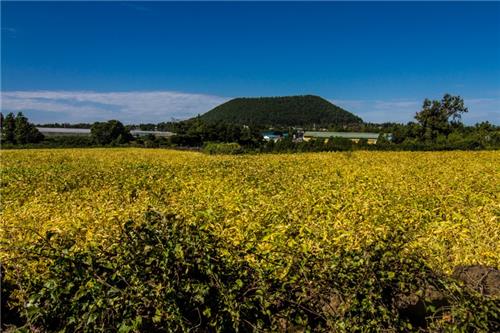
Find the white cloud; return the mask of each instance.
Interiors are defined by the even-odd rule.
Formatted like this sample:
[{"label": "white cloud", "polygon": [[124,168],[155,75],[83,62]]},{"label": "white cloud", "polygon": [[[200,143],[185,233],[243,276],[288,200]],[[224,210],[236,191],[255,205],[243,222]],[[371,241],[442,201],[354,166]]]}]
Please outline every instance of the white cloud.
[{"label": "white cloud", "polygon": [[35,122],[39,123],[48,122],[89,122],[113,119],[117,119],[125,123],[139,123],[168,121],[173,118],[184,119],[201,114],[228,100],[228,98],[217,96],[166,91],[132,92],[103,92],[81,91],[14,91],[1,93],[2,97],[1,106],[3,112],[24,112]]},{"label": "white cloud", "polygon": [[[75,123],[80,122],[90,122],[117,119],[125,123],[140,123],[169,121],[173,118],[178,119],[186,119],[203,113],[230,99],[218,96],[167,91],[102,92],[82,91],[12,91],[1,93],[1,111],[5,113],[10,112],[24,112],[34,123],[65,122]],[[359,99],[333,99],[331,102],[361,117],[368,122],[406,122],[414,120],[414,114],[421,109],[422,100],[416,99],[365,100]],[[483,121],[489,121],[496,124],[500,124],[500,97],[492,98],[465,98],[465,103],[469,110],[463,117],[464,122],[470,124]]]},{"label": "white cloud", "polygon": [[365,106],[367,101],[363,100],[335,99],[331,99],[330,102],[347,110],[361,108]]},{"label": "white cloud", "polygon": [[374,108],[378,110],[391,110],[389,109],[398,110],[414,110],[416,111],[420,105],[421,104],[417,101],[413,100],[390,100],[388,101],[378,100],[374,102]]},{"label": "white cloud", "polygon": [[488,121],[495,124],[500,124],[500,98],[472,98],[470,99],[464,98],[465,105],[469,108],[469,112],[463,115],[464,122],[469,123],[475,123],[484,121]]},{"label": "white cloud", "polygon": [[335,99],[331,102],[361,117],[365,122],[374,122],[378,123],[385,122],[401,122],[405,123],[413,119],[415,112],[419,110],[420,102],[413,100],[349,100]]},{"label": "white cloud", "polygon": [[[354,113],[359,116],[365,121],[378,123],[385,122],[398,122],[405,123],[410,121],[414,121],[414,116],[421,108],[423,100],[411,99],[370,100],[342,100],[331,100],[331,102]],[[500,124],[500,98],[464,98],[464,102],[470,111],[463,115],[463,121],[468,124],[473,124],[477,122],[488,121],[495,124]]]}]

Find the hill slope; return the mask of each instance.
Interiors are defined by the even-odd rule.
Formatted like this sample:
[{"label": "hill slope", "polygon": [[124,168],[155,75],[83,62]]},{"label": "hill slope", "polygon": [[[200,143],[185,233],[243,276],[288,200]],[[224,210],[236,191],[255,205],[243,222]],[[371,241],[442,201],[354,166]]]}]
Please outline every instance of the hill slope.
[{"label": "hill slope", "polygon": [[216,107],[205,114],[201,115],[201,119],[207,122],[223,122],[241,125],[266,126],[310,126],[314,125],[318,126],[339,125],[358,123],[362,122],[361,118],[337,106],[318,96],[307,95],[303,96],[270,97],[252,98],[239,98],[233,99]]}]

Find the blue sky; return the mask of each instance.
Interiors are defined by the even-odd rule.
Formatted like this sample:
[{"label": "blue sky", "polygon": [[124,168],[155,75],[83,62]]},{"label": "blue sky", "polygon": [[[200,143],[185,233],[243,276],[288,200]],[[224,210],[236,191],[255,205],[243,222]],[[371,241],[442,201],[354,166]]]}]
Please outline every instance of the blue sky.
[{"label": "blue sky", "polygon": [[487,120],[500,125],[500,3],[358,2],[349,3],[337,2],[212,3],[166,2],[51,2],[2,2],[1,24],[2,112],[23,111],[35,122],[89,122],[114,118],[128,123],[157,122],[185,118],[201,113],[233,97],[311,94],[319,95],[357,114],[367,121],[410,121],[425,97],[439,99],[445,93],[461,95],[471,111],[464,119],[467,123]]}]

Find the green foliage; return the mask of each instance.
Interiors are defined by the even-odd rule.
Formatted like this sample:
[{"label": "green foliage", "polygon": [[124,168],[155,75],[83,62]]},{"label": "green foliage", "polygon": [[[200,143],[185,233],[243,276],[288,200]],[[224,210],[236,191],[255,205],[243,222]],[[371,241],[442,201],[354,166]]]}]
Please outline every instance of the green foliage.
[{"label": "green foliage", "polygon": [[447,136],[451,131],[451,127],[459,121],[462,113],[468,112],[468,109],[464,105],[463,99],[458,96],[452,96],[448,94],[445,94],[441,101],[425,99],[421,111],[416,114],[415,118],[421,126],[421,131],[420,138],[423,140],[435,141],[441,134]]},{"label": "green foliage", "polygon": [[330,137],[326,143],[327,149],[327,151],[345,151],[352,150],[355,143],[351,140],[346,138],[338,137]]},{"label": "green foliage", "polygon": [[349,139],[338,137],[326,139],[312,139],[308,141],[295,142],[291,137],[287,137],[276,142],[272,141],[267,142],[261,149],[261,152],[283,152],[287,153],[302,152],[320,152],[331,151],[329,152],[338,151],[351,151],[358,147],[366,147],[363,145],[357,145]]},{"label": "green foliage", "polygon": [[203,148],[203,152],[205,152],[212,155],[215,154],[238,154],[243,152],[242,147],[237,143],[217,143],[209,142],[204,144]]},{"label": "green foliage", "polygon": [[160,148],[170,147],[171,145],[171,139],[169,138],[161,137],[157,137],[151,134],[148,135],[143,137],[136,137],[132,145],[133,146],[137,147],[152,148]]},{"label": "green foliage", "polygon": [[22,113],[18,113],[15,120],[15,128],[14,132],[15,138],[15,143],[19,144],[34,143],[40,142],[44,138],[42,134],[38,131],[34,125],[28,122],[28,120]]},{"label": "green foliage", "polygon": [[[368,139],[364,138],[361,138],[357,143],[358,146],[367,146],[368,144]],[[383,140],[384,137],[385,136],[381,136]]]},{"label": "green foliage", "polygon": [[51,137],[46,137],[44,141],[39,146],[50,148],[51,147],[91,147],[95,145],[92,138],[88,136],[49,136]]},{"label": "green foliage", "polygon": [[220,122],[208,123],[198,118],[178,123],[177,122],[175,130],[177,134],[171,138],[172,143],[179,146],[201,147],[205,143],[213,142],[236,143],[246,147],[257,147],[261,142],[262,138],[259,132],[254,128],[226,123]]},{"label": "green foliage", "polygon": [[59,123],[55,122],[57,123],[51,123],[37,124],[37,127],[57,128],[74,128],[89,129],[93,126],[92,125],[91,123]]},{"label": "green foliage", "polygon": [[33,124],[29,123],[28,119],[20,112],[14,117],[13,113],[9,113],[4,120],[2,115],[2,142],[9,144],[16,144],[20,145],[33,143],[37,143],[43,140],[44,137],[37,129]]},{"label": "green foliage", "polygon": [[172,215],[162,216],[150,211],[147,215],[147,223],[136,225],[132,222],[125,224],[122,233],[112,243],[83,249],[76,248],[71,238],[48,232],[43,240],[28,249],[32,255],[50,263],[46,273],[23,280],[22,287],[29,289],[30,295],[24,313],[28,326],[50,331],[64,330],[70,332],[117,331],[121,332],[140,331],[161,331],[168,332],[211,327],[219,331],[232,331],[248,326],[243,319],[255,321],[260,317],[245,318],[247,309],[254,309],[255,291],[247,289],[253,285],[251,271],[245,264],[227,259],[219,253],[220,241],[201,226],[190,225]]},{"label": "green foliage", "polygon": [[30,143],[21,145],[15,144],[3,144],[2,149],[10,148],[19,149],[34,149],[41,148],[39,149],[54,148],[78,148],[93,147],[97,146],[97,145],[90,136],[76,136],[64,135],[62,136],[46,136],[43,141],[36,143]]},{"label": "green foliage", "polygon": [[91,130],[91,135],[94,141],[98,144],[103,145],[116,144],[120,144],[127,143],[133,139],[130,133],[124,126],[122,123],[116,120],[112,120],[105,122],[97,122],[92,125]]},{"label": "green foliage", "polygon": [[2,121],[2,142],[5,143],[15,143],[15,118],[13,113],[9,113]]},{"label": "green foliage", "polygon": [[210,123],[215,122],[221,122],[233,124],[253,126],[266,128],[270,126],[279,127],[298,126],[305,127],[320,126],[325,127],[361,123],[362,119],[320,97],[316,96],[307,95],[305,96],[271,97],[253,98],[237,98],[220,105],[201,116],[202,120]]},{"label": "green foliage", "polygon": [[[173,214],[163,215],[149,211],[143,223],[127,222],[117,237],[103,244],[79,248],[70,236],[49,232],[38,242],[22,250],[30,257],[46,263],[47,267],[36,274],[19,276],[15,286],[26,294],[26,299],[20,299],[14,309],[24,317],[26,328],[47,331],[85,332],[130,331],[154,332],[191,331],[200,332],[213,331],[224,332],[260,330],[273,331],[288,331],[292,330],[326,332],[383,331],[408,331],[416,329],[431,331],[464,331],[487,332],[499,329],[499,302],[464,288],[451,279],[432,271],[416,250],[409,249],[407,245],[412,239],[412,229],[404,226],[395,228],[357,250],[332,247],[320,253],[301,251],[277,253],[257,250],[259,243],[265,241],[266,235],[252,243],[232,245],[212,231],[211,224],[202,220],[194,225]],[[290,239],[298,236],[299,230],[291,227],[286,232]],[[257,264],[246,261],[248,255],[258,259]],[[10,280],[7,287],[14,288]]]}]

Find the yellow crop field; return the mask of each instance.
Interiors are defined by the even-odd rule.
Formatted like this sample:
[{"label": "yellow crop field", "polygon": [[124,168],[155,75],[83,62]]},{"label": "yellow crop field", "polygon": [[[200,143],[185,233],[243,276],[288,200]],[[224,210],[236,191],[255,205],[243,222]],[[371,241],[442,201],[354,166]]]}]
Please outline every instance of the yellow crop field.
[{"label": "yellow crop field", "polygon": [[273,265],[254,254],[284,256],[283,262],[272,269],[278,278],[287,276],[288,268],[286,257],[300,252],[320,257],[337,249],[356,250],[400,227],[413,233],[407,244],[407,249],[418,249],[432,268],[447,274],[460,265],[480,264],[500,268],[500,152],[492,151],[468,152],[370,152],[281,154],[227,156],[213,156],[195,152],[115,148],[107,149],[10,150],[1,152],[1,222],[0,226],[1,260],[36,264],[19,260],[19,248],[49,231],[72,236],[80,248],[104,242],[118,232],[128,220],[140,221],[147,210],[176,214],[192,225],[203,221],[230,246],[252,249],[245,258],[247,264],[262,267]]},{"label": "yellow crop field", "polygon": [[[272,251],[275,246],[297,247],[321,252],[323,248],[338,244],[354,248],[396,224],[412,224],[419,234],[418,242],[411,245],[423,248],[435,266],[447,271],[460,264],[478,263],[500,267],[500,152],[448,152],[444,153],[388,152],[322,153],[288,155],[228,156],[209,156],[198,153],[173,151],[129,149],[65,149],[61,150],[2,151],[2,186],[1,237],[4,246],[18,243],[32,236],[25,228],[43,232],[47,230],[74,232],[82,242],[94,241],[113,231],[118,224],[142,215],[148,207],[160,211],[172,211],[191,220],[207,219],[219,222],[214,227],[231,242],[247,242],[264,233],[267,241],[260,244],[262,251]],[[284,230],[298,227],[301,233],[295,239],[283,240]],[[7,250],[2,252],[2,258],[9,257]]]}]

